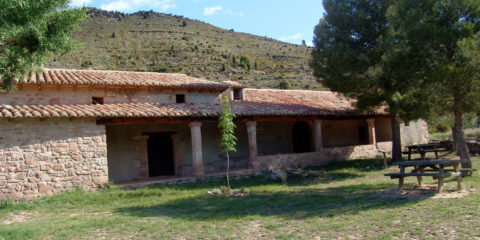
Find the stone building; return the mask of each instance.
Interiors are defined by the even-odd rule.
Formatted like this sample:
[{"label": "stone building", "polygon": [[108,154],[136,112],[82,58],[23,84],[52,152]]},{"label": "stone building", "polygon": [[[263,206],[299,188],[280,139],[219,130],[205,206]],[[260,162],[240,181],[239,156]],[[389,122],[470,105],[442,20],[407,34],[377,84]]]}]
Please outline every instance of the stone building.
[{"label": "stone building", "polygon": [[[221,110],[221,97],[227,95],[231,100],[231,107],[236,116],[237,151],[231,154],[233,169],[250,169],[260,171],[272,168],[284,168],[325,164],[331,161],[375,156],[378,148],[391,149],[391,126],[389,116],[382,110],[366,114],[358,114],[352,106],[352,101],[328,91],[249,89],[235,82],[218,83],[180,74],[83,70],[46,69],[42,74],[33,74],[17,85],[18,91],[0,94],[0,197],[28,198],[78,187],[93,189],[103,185],[109,181],[120,182],[150,179],[160,177],[202,176],[224,171],[226,162],[219,146],[220,134],[217,125]],[[428,142],[426,122],[418,121],[402,127],[404,144]]]}]

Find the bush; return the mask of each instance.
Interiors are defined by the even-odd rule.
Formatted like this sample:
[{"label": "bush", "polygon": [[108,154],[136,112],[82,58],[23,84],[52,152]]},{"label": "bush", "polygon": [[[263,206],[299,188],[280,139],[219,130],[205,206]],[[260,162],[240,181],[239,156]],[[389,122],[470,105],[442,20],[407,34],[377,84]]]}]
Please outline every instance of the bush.
[{"label": "bush", "polygon": [[249,60],[248,57],[244,56],[243,55],[240,59],[240,63],[239,66],[248,70],[252,69],[251,68],[251,65]]},{"label": "bush", "polygon": [[281,89],[290,89],[292,87],[290,82],[286,81],[283,81],[279,83],[278,87]]}]

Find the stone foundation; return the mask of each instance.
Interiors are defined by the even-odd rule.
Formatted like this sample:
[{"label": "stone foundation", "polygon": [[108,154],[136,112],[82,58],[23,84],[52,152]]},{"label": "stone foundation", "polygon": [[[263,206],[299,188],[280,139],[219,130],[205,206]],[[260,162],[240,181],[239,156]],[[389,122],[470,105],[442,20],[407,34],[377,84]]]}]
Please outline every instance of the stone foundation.
[{"label": "stone foundation", "polygon": [[[258,160],[253,164],[253,168],[258,171],[285,169],[297,168],[309,166],[323,166],[333,161],[337,161],[376,157],[378,151],[374,144],[370,145],[362,145],[345,147],[325,148],[320,152],[297,153],[287,154],[281,154],[258,156]],[[391,142],[381,142],[376,145],[380,145],[378,149],[391,150]]]},{"label": "stone foundation", "polygon": [[73,120],[63,119],[49,120],[0,120],[0,199],[9,197],[16,198],[29,198],[72,189],[79,187],[86,189],[94,189],[108,183],[107,153],[105,131],[105,127],[97,124],[94,119]]}]

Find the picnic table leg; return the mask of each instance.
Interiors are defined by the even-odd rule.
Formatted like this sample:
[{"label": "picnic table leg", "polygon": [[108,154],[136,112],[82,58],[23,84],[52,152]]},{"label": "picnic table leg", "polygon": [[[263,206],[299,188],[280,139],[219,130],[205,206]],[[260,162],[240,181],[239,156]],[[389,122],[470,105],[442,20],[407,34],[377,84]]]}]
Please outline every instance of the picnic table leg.
[{"label": "picnic table leg", "polygon": [[419,151],[421,158],[421,160],[425,160],[425,156],[426,152],[422,151]]},{"label": "picnic table leg", "polygon": [[438,151],[433,152],[435,153],[435,156],[438,161],[439,158]]},{"label": "picnic table leg", "polygon": [[[397,190],[402,191],[403,189],[404,181],[404,177],[402,176],[400,177],[399,178],[399,189]],[[405,173],[405,168],[404,166],[400,166],[400,173],[403,173],[401,174]]]},{"label": "picnic table leg", "polygon": [[388,168],[387,161],[386,153],[384,151],[383,153],[384,167],[385,169]]},{"label": "picnic table leg", "polygon": [[443,176],[439,176],[438,181],[438,191],[439,193],[443,192]]},{"label": "picnic table leg", "polygon": [[411,159],[411,150],[409,147],[408,156],[408,161],[412,160]]},{"label": "picnic table leg", "polygon": [[403,189],[404,181],[404,177],[399,177],[399,184],[398,191],[402,191]]},{"label": "picnic table leg", "polygon": [[457,191],[461,191],[463,189],[462,182],[462,175],[459,171],[458,173],[458,163],[453,165],[455,173],[457,174],[456,178],[457,182]]},{"label": "picnic table leg", "polygon": [[443,177],[444,179],[443,174],[443,165],[441,164],[439,164],[439,172],[440,176],[438,178],[438,191],[439,193],[443,192]]},{"label": "picnic table leg", "polygon": [[[417,176],[418,185],[421,186],[422,186],[422,176]],[[420,169],[419,168],[419,166],[415,165],[414,168],[416,170]],[[422,171],[418,171],[416,172],[420,172]]]}]

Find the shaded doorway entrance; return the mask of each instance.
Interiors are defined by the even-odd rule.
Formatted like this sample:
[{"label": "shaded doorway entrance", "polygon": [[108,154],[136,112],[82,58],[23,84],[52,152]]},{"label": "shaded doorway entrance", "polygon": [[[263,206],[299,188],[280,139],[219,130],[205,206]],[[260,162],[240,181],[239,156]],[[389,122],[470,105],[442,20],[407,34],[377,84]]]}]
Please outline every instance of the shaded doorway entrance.
[{"label": "shaded doorway entrance", "polygon": [[148,165],[149,177],[162,176],[170,176],[175,175],[174,159],[173,150],[173,144],[172,139],[170,134],[153,134],[149,135],[147,142],[148,156]]},{"label": "shaded doorway entrance", "polygon": [[311,152],[312,148],[311,139],[312,141],[312,136],[311,129],[307,122],[295,122],[292,128],[292,132],[293,152],[298,153]]}]

